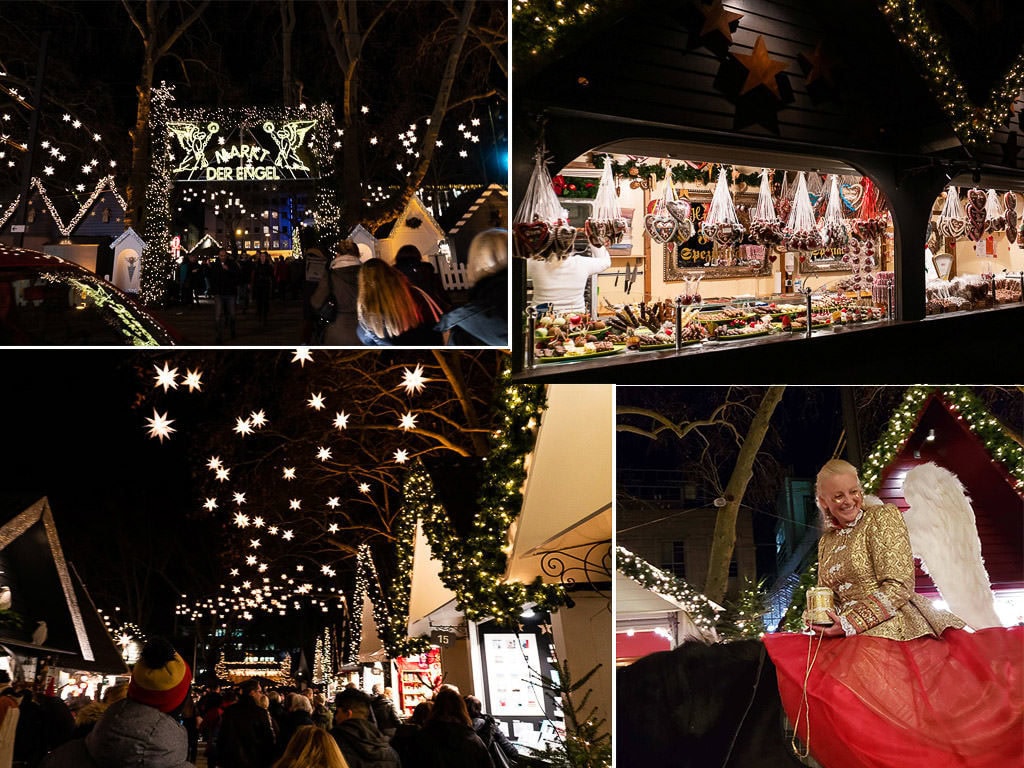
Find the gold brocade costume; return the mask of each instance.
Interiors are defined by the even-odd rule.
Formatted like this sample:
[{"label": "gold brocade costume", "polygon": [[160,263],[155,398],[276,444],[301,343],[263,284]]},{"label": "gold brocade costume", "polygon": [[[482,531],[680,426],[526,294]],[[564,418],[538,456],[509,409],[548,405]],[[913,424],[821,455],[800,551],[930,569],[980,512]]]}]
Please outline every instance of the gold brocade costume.
[{"label": "gold brocade costume", "polygon": [[952,613],[934,608],[928,599],[915,593],[913,556],[907,529],[901,513],[893,504],[865,508],[850,527],[829,527],[819,541],[819,585],[831,588],[835,596],[836,612],[853,626],[857,633],[903,641],[925,636],[938,636],[948,627],[963,628],[965,623]]}]

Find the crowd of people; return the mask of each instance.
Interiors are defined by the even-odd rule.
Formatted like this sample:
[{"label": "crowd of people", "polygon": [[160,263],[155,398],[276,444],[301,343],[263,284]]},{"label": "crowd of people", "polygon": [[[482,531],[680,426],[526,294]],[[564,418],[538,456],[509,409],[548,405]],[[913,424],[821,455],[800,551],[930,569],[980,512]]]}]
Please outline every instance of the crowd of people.
[{"label": "crowd of people", "polygon": [[236,685],[211,685],[197,691],[189,666],[165,638],[152,638],[131,671],[129,684],[108,687],[97,702],[78,697],[68,703],[54,695],[43,696],[27,685],[15,689],[0,676],[0,768],[191,768],[201,756],[210,768],[498,768],[515,765],[519,755],[501,726],[482,710],[480,700],[446,684],[406,718],[394,702],[391,690],[375,684],[370,694],[351,684],[329,700],[314,687],[275,687],[255,677]]},{"label": "crowd of people", "polygon": [[401,245],[392,261],[374,256],[367,245],[347,239],[307,247],[301,258],[274,256],[264,250],[237,255],[224,248],[208,260],[194,253],[186,256],[178,266],[177,281],[179,304],[186,306],[213,301],[215,344],[233,343],[238,334],[238,316],[254,308],[259,330],[266,329],[273,302],[301,301],[303,320],[296,341],[304,345],[341,346],[481,346],[508,347],[508,293],[507,230],[497,229],[480,232],[470,245],[466,266],[466,290],[453,295],[446,290],[436,269],[415,245]]}]

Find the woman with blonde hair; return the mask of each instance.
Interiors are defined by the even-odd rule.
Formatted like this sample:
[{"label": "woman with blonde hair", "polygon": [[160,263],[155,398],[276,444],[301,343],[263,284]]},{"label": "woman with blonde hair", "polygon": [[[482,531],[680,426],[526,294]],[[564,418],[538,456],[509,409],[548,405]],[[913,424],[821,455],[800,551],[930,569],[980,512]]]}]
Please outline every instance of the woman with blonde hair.
[{"label": "woman with blonde hair", "polygon": [[363,344],[371,346],[441,346],[444,337],[433,329],[441,315],[440,309],[432,299],[420,289],[412,285],[404,275],[382,259],[374,258],[366,261],[359,271],[357,308],[358,316],[358,337]]},{"label": "woman with blonde hair", "polygon": [[273,768],[349,768],[347,763],[337,743],[330,733],[314,725],[306,725],[296,730],[287,745],[281,758],[273,764]]}]

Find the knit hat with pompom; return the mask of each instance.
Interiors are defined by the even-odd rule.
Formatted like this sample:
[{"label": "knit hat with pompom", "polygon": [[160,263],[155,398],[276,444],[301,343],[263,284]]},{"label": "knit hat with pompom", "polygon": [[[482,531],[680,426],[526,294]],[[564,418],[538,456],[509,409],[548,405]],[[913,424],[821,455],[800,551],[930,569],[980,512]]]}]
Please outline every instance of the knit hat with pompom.
[{"label": "knit hat with pompom", "polygon": [[139,659],[133,668],[127,694],[127,698],[153,707],[165,713],[173,712],[184,702],[192,680],[192,674],[189,666],[165,638],[155,637],[148,641],[142,651]]}]

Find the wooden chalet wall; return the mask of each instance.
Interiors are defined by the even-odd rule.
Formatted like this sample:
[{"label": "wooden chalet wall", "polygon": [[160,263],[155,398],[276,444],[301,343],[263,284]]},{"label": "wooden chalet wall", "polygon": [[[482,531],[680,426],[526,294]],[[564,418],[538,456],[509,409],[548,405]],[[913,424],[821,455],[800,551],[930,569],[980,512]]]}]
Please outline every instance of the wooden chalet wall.
[{"label": "wooden chalet wall", "polygon": [[[961,480],[974,508],[983,557],[993,588],[1024,588],[1024,502],[1014,489],[1007,473],[993,461],[984,445],[966,424],[949,411],[938,397],[932,396],[922,409],[916,428],[897,457],[882,473],[878,496],[887,502],[895,504],[905,513],[909,505],[903,495],[902,487],[905,474],[913,467],[930,461],[952,472]],[[929,578],[918,570],[917,591],[934,592],[934,586]],[[933,442],[926,439],[932,428],[937,438]]]}]

